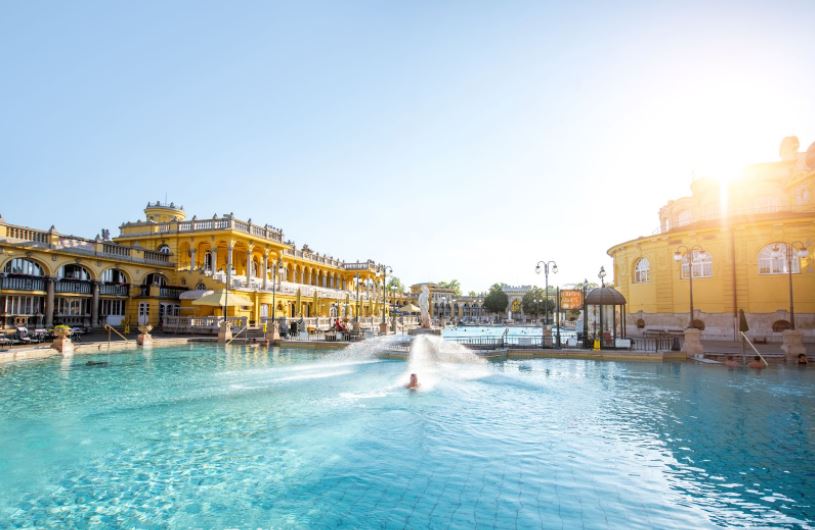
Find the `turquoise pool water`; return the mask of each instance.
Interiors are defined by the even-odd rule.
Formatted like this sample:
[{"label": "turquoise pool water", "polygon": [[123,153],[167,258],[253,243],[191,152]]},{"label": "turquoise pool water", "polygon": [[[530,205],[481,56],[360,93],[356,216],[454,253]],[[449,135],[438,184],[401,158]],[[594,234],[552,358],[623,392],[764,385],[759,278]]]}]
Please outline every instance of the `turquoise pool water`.
[{"label": "turquoise pool water", "polygon": [[[398,361],[352,360],[301,351],[252,351],[198,346],[0,366],[0,527],[87,528],[336,528],[697,528],[742,526],[812,528],[815,521],[815,369],[770,368],[762,373],[688,364],[658,364],[555,360],[514,361],[476,366],[444,366],[434,387],[412,394],[397,386],[405,379],[406,364]],[[89,360],[109,364],[87,366]]]}]

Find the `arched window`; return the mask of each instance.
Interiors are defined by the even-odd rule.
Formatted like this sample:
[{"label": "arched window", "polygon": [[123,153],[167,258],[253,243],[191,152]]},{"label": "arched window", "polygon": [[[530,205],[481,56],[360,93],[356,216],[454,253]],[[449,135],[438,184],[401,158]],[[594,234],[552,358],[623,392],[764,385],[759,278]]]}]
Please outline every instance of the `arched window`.
[{"label": "arched window", "polygon": [[213,269],[213,256],[211,251],[209,251],[205,253],[204,258],[204,270],[207,271],[212,271]]},{"label": "arched window", "polygon": [[101,277],[101,281],[106,284],[118,284],[120,285],[128,283],[127,279],[124,273],[118,269],[112,268],[104,271]]},{"label": "arched window", "polygon": [[21,275],[42,277],[44,275],[42,267],[37,263],[26,258],[14,258],[8,262],[4,268],[4,272],[7,274]]},{"label": "arched window", "polygon": [[[759,274],[789,274],[788,261],[788,246],[782,243],[773,243],[762,248],[759,254],[758,258]],[[791,249],[793,253],[792,256],[792,273],[800,273],[800,255],[795,249]]]},{"label": "arched window", "polygon": [[163,244],[156,250],[159,252],[163,254],[170,254],[170,248],[168,245],[164,244]]},{"label": "arched window", "polygon": [[[693,250],[693,278],[712,277],[712,256],[708,253],[703,251]],[[689,276],[689,261],[687,256],[682,260],[681,273],[681,278],[686,280]]]},{"label": "arched window", "polygon": [[648,282],[649,276],[650,264],[648,258],[641,258],[635,263],[633,283],[644,283]]},{"label": "arched window", "polygon": [[59,268],[57,275],[58,279],[66,279],[88,281],[91,279],[90,272],[79,264],[66,264]]},{"label": "arched window", "polygon": [[161,287],[166,286],[167,282],[166,278],[162,275],[158,273],[150,273],[145,278],[144,285],[157,285]]}]

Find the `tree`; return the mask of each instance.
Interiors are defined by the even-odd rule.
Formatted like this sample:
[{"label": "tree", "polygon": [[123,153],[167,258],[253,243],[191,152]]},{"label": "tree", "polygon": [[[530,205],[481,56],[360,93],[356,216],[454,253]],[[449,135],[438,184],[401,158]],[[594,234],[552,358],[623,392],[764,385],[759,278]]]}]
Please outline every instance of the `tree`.
[{"label": "tree", "polygon": [[392,275],[387,284],[388,289],[392,289],[399,293],[404,292],[404,288],[399,278]]},{"label": "tree", "polygon": [[446,281],[442,281],[438,283],[438,287],[445,289],[451,289],[456,296],[461,296],[461,290],[460,283],[456,278],[448,282]]},{"label": "tree", "polygon": [[522,305],[524,313],[536,316],[541,315],[545,315],[547,306],[550,314],[554,312],[556,308],[555,297],[555,293],[551,293],[547,300],[545,289],[538,287],[534,287],[523,296]]},{"label": "tree", "polygon": [[495,313],[501,313],[506,310],[508,303],[508,296],[504,293],[500,284],[494,284],[490,289],[483,301],[483,307],[489,311]]},{"label": "tree", "polygon": [[469,291],[467,296],[473,298],[477,297],[478,295],[476,291],[472,290],[470,291]]}]

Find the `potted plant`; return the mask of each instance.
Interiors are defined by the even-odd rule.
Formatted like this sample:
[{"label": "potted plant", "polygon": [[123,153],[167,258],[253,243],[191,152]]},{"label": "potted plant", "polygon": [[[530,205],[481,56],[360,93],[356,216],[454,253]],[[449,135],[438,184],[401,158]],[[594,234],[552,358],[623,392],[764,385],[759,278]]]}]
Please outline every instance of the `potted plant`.
[{"label": "potted plant", "polygon": [[54,338],[52,343],[52,347],[64,355],[69,355],[73,353],[73,345],[70,337],[72,332],[69,326],[62,324],[54,327],[52,331]]}]

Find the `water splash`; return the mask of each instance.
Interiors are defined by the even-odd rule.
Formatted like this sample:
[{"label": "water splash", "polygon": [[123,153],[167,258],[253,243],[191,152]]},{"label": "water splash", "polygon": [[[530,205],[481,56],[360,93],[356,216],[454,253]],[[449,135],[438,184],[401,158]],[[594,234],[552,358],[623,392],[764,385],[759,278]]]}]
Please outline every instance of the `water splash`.
[{"label": "water splash", "polygon": [[345,348],[336,352],[327,355],[323,358],[327,362],[342,362],[372,360],[395,344],[404,340],[402,336],[396,335],[384,336],[369,338],[362,341],[351,343]]},{"label": "water splash", "polygon": [[406,384],[411,374],[416,373],[419,380],[421,390],[429,390],[435,387],[441,381],[467,380],[478,379],[491,373],[487,366],[487,362],[463,345],[458,343],[445,341],[442,337],[427,335],[419,335],[414,339],[409,354],[407,370],[400,380],[400,384]]}]

